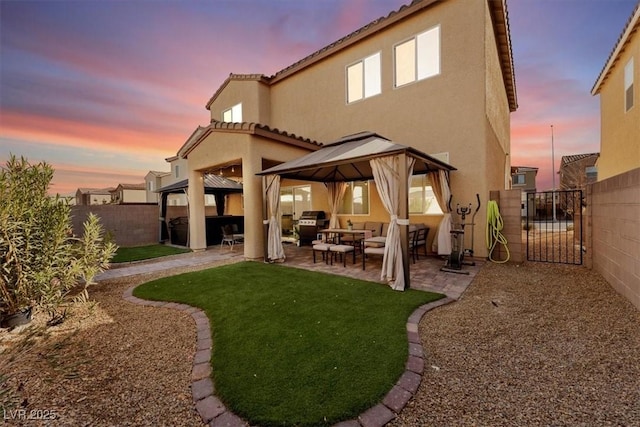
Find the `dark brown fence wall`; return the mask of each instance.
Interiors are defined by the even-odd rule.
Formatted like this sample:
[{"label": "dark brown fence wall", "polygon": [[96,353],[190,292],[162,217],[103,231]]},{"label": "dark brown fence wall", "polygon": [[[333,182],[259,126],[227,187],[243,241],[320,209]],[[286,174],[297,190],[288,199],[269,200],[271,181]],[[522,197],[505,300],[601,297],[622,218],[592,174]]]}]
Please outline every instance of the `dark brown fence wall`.
[{"label": "dark brown fence wall", "polygon": [[105,231],[109,232],[117,245],[125,247],[152,244],[158,242],[159,234],[159,207],[155,204],[125,204],[121,205],[106,205],[72,206],[72,221],[74,234],[79,235],[83,233],[82,225],[91,211],[98,216]]}]

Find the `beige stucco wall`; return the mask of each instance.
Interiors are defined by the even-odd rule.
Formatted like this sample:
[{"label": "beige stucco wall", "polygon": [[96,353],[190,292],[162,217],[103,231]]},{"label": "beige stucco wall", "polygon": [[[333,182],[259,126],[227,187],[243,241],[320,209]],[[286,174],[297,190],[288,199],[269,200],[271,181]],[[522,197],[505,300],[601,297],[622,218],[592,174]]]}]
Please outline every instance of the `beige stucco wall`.
[{"label": "beige stucco wall", "polygon": [[[330,142],[342,136],[367,130],[376,132],[399,143],[412,146],[428,154],[449,152],[449,163],[459,169],[451,173],[451,187],[455,203],[475,205],[476,193],[480,194],[484,208],[490,191],[503,189],[509,184],[510,166],[507,154],[510,149],[509,108],[499,63],[488,6],[485,1],[451,1],[437,3],[382,31],[283,79],[278,79],[269,87],[255,81],[230,81],[211,105],[212,118],[220,119],[222,111],[241,101],[243,105],[243,119],[249,122],[255,120],[274,128],[322,142]],[[439,75],[397,88],[393,87],[393,49],[395,45],[435,26],[440,26],[441,48],[441,71]],[[381,53],[382,93],[358,102],[346,104],[346,66],[377,52]],[[383,220],[387,217],[374,190],[371,195],[371,220]],[[475,242],[483,241],[486,210],[481,209],[476,218]],[[429,217],[418,220],[431,226],[434,235],[440,218]],[[486,256],[486,249],[475,247],[477,256]],[[224,162],[212,157],[208,162]],[[245,202],[249,197],[245,187]]]},{"label": "beige stucco wall", "polygon": [[239,80],[233,79],[229,80],[226,86],[216,99],[210,106],[211,120],[222,121],[222,112],[242,102],[242,114],[244,122],[266,124],[270,123],[270,108],[269,87],[262,82],[259,78],[248,78],[238,77]]},{"label": "beige stucco wall", "polygon": [[[630,170],[640,167],[640,34],[635,33],[627,46],[613,67],[607,80],[603,83],[600,93],[601,119],[601,146],[600,157],[597,162],[598,176],[599,181]],[[632,56],[634,61],[634,105],[629,111],[625,112],[624,99],[624,68]]]},{"label": "beige stucco wall", "polygon": [[[190,183],[200,182],[200,185],[190,185],[189,202],[191,215],[189,223],[190,233],[190,247],[194,250],[202,250],[206,248],[206,242],[202,182],[202,174],[209,170],[215,170],[217,166],[240,158],[242,162],[243,180],[243,198],[244,232],[245,236],[244,253],[245,258],[254,259],[263,257],[263,197],[262,178],[255,175],[263,170],[263,159],[277,159],[283,161],[291,160],[306,154],[308,150],[281,143],[246,132],[214,132],[203,141],[188,155],[190,172]],[[237,205],[230,206],[229,211],[237,209]]]},{"label": "beige stucco wall", "polygon": [[122,192],[122,198],[121,203],[146,203],[146,190],[123,189]]}]

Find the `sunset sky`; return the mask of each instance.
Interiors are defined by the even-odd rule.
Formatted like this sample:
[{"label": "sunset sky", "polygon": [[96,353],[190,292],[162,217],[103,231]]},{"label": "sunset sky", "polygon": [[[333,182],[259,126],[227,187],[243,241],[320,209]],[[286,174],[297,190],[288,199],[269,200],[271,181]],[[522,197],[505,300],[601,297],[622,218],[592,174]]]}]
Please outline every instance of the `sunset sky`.
[{"label": "sunset sky", "polygon": [[[33,163],[44,159],[56,169],[52,191],[71,195],[79,187],[106,187],[124,183],[141,183],[149,170],[170,170],[164,159],[173,155],[197,126],[210,123],[205,103],[230,73],[254,73],[270,75],[410,1],[406,0],[233,0],[28,1],[0,1],[0,162],[4,165],[10,153],[27,157]],[[600,129],[599,98],[589,94],[638,0],[508,0],[508,6],[519,109],[511,115],[512,165],[539,167],[538,189],[551,189],[551,124],[554,128],[555,170],[562,155],[599,152]]]}]

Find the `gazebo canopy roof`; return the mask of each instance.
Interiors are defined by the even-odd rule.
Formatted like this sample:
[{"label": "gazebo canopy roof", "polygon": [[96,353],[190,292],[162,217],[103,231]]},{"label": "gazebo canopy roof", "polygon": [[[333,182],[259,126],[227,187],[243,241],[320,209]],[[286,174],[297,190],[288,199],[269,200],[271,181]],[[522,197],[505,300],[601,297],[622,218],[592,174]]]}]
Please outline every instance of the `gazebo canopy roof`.
[{"label": "gazebo canopy roof", "polygon": [[369,132],[362,132],[357,134],[347,136],[333,143],[324,146],[320,149],[294,160],[272,167],[261,172],[257,175],[269,175],[276,174],[286,178],[321,182],[352,181],[373,179],[373,175],[369,161],[373,158],[395,155],[403,152],[416,159],[413,172],[419,174],[437,170],[455,171],[456,168],[450,165],[411,147],[396,143],[375,133]]},{"label": "gazebo canopy roof", "polygon": [[[243,192],[243,187],[241,183],[221,176],[210,174],[204,174],[204,186],[205,194],[224,193],[239,193]],[[178,193],[182,192],[189,187],[188,179],[180,181],[160,188],[155,192],[160,193]]]}]

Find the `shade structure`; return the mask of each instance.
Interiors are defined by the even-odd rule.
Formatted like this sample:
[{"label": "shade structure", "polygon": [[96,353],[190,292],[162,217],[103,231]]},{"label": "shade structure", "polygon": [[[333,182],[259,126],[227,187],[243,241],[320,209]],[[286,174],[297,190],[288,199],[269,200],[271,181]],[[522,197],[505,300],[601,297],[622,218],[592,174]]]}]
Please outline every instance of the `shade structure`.
[{"label": "shade structure", "polygon": [[[213,194],[216,199],[216,205],[219,215],[222,215],[224,211],[224,195],[232,193],[243,193],[243,187],[241,183],[221,176],[210,174],[204,175],[204,190],[205,194]],[[170,237],[166,221],[167,205],[167,199],[169,194],[187,194],[189,187],[188,178],[169,185],[162,187],[154,192],[161,193],[161,200],[159,204],[159,241],[163,242]]]},{"label": "shade structure", "polygon": [[418,174],[441,170],[451,171],[457,169],[452,166],[411,147],[394,142],[373,132],[362,132],[347,136],[333,143],[325,145],[320,149],[294,160],[283,163],[265,170],[257,175],[265,175],[276,174],[286,178],[320,182],[352,181],[373,179],[373,173],[369,162],[372,158],[389,156],[404,153],[416,159],[413,174]]},{"label": "shade structure", "polygon": [[[408,251],[408,192],[411,174],[449,172],[456,169],[452,166],[411,147],[396,143],[375,133],[369,132],[363,132],[345,137],[314,152],[299,158],[265,170],[258,174],[263,176],[276,175],[292,179],[331,183],[332,182],[375,179],[378,186],[394,177],[391,183],[387,183],[386,196],[389,200],[387,209],[390,215],[390,226],[399,227],[394,231],[397,241],[394,242],[395,250],[385,250],[383,265],[385,269],[382,274],[395,290],[404,290],[410,286]],[[386,159],[388,165],[376,167],[388,170],[383,173],[379,170],[374,173],[373,166],[380,159]],[[382,187],[377,190],[382,193]],[[270,219],[265,218],[265,224]]]},{"label": "shade structure", "polygon": [[[242,184],[238,182],[221,176],[210,174],[206,174],[204,177],[204,186],[205,194],[214,194],[219,192],[226,193],[240,193],[244,190]],[[160,188],[155,192],[160,193],[182,193],[189,188],[188,178]]]}]

